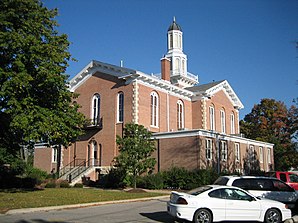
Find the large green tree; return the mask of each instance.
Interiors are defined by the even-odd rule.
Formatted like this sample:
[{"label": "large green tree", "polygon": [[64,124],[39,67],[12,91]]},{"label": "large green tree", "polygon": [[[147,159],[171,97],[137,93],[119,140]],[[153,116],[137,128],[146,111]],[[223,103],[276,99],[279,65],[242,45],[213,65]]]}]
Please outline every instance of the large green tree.
[{"label": "large green tree", "polygon": [[51,144],[68,145],[70,141],[77,137],[81,132],[80,128],[84,122],[84,118],[82,114],[78,113],[78,105],[73,103],[75,95],[68,90],[67,83],[68,76],[65,73],[69,60],[72,59],[69,50],[69,42],[65,34],[58,34],[57,28],[58,24],[54,18],[57,14],[57,9],[50,10],[43,6],[41,0],[0,0],[0,126],[0,164],[8,163],[16,157],[21,146],[28,146],[33,143],[41,140]]},{"label": "large green tree", "polygon": [[241,120],[240,123],[241,132],[245,134],[246,137],[275,144],[274,149],[275,169],[280,170],[286,170],[291,167],[297,168],[298,158],[298,154],[296,150],[296,144],[294,138],[297,133],[297,109],[294,105],[288,110],[284,103],[273,99],[262,99],[260,104],[255,105],[250,113],[245,116],[244,120]]},{"label": "large green tree", "polygon": [[123,130],[123,137],[117,136],[116,142],[119,148],[119,154],[116,158],[116,167],[121,169],[125,171],[129,175],[133,175],[133,185],[136,189],[136,177],[146,172],[152,171],[156,162],[155,158],[151,156],[155,149],[155,143],[151,138],[152,134],[145,127],[141,125],[131,123],[127,123]]}]

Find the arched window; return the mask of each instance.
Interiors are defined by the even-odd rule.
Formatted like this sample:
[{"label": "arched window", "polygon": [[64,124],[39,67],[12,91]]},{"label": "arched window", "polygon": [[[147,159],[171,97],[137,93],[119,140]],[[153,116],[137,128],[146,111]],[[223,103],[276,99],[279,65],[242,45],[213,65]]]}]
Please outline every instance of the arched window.
[{"label": "arched window", "polygon": [[183,129],[184,127],[184,106],[182,101],[180,99],[177,103],[177,128],[179,129]]},{"label": "arched window", "polygon": [[209,108],[209,118],[210,126],[210,130],[213,131],[215,130],[215,114],[214,107],[212,104]]},{"label": "arched window", "polygon": [[221,131],[222,133],[226,133],[226,124],[225,115],[225,111],[222,109],[220,112],[221,127]]},{"label": "arched window", "polygon": [[235,134],[235,116],[233,112],[230,117],[231,125],[231,134]]},{"label": "arched window", "polygon": [[93,125],[98,125],[100,121],[100,96],[99,94],[95,94],[93,97],[92,102],[92,114],[91,121]]},{"label": "arched window", "polygon": [[151,126],[158,127],[159,118],[158,114],[159,116],[159,101],[158,94],[156,92],[152,92],[151,95]]},{"label": "arched window", "polygon": [[117,96],[117,120],[118,124],[119,122],[123,122],[124,118],[124,96],[123,92],[119,92]]},{"label": "arched window", "polygon": [[179,72],[180,70],[180,60],[181,59],[177,58],[175,60],[175,73]]},{"label": "arched window", "polygon": [[235,143],[235,158],[236,162],[239,162],[240,160],[240,144],[239,143]]},{"label": "arched window", "polygon": [[185,60],[182,60],[182,74],[185,74]]}]

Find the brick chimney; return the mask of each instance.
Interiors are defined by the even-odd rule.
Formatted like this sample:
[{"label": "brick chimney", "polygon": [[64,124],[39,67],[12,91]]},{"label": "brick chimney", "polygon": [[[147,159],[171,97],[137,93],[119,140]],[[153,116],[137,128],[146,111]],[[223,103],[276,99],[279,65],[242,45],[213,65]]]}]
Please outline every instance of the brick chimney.
[{"label": "brick chimney", "polygon": [[162,59],[161,57],[161,77],[163,80],[170,81],[170,60],[167,58],[163,57]]}]

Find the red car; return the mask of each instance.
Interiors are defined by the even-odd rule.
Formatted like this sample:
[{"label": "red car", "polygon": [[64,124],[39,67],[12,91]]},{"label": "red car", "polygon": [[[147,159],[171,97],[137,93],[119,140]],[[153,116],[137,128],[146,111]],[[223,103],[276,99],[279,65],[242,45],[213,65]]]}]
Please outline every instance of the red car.
[{"label": "red car", "polygon": [[287,184],[289,185],[296,190],[298,190],[298,174],[294,172],[286,172],[280,171],[277,171],[273,172],[269,172],[265,175],[277,178],[283,181]]}]

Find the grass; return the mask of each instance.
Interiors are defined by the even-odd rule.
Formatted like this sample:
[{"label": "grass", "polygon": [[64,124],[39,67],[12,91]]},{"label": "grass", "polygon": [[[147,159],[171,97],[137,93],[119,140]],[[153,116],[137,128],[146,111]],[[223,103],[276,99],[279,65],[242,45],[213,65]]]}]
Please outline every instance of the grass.
[{"label": "grass", "polygon": [[4,213],[11,209],[30,208],[52,206],[67,205],[72,204],[87,203],[107,201],[120,200],[133,199],[138,198],[159,196],[165,194],[152,192],[147,192],[129,193],[124,191],[112,190],[105,190],[89,188],[47,188],[43,190],[29,191],[0,191],[0,213]]}]

